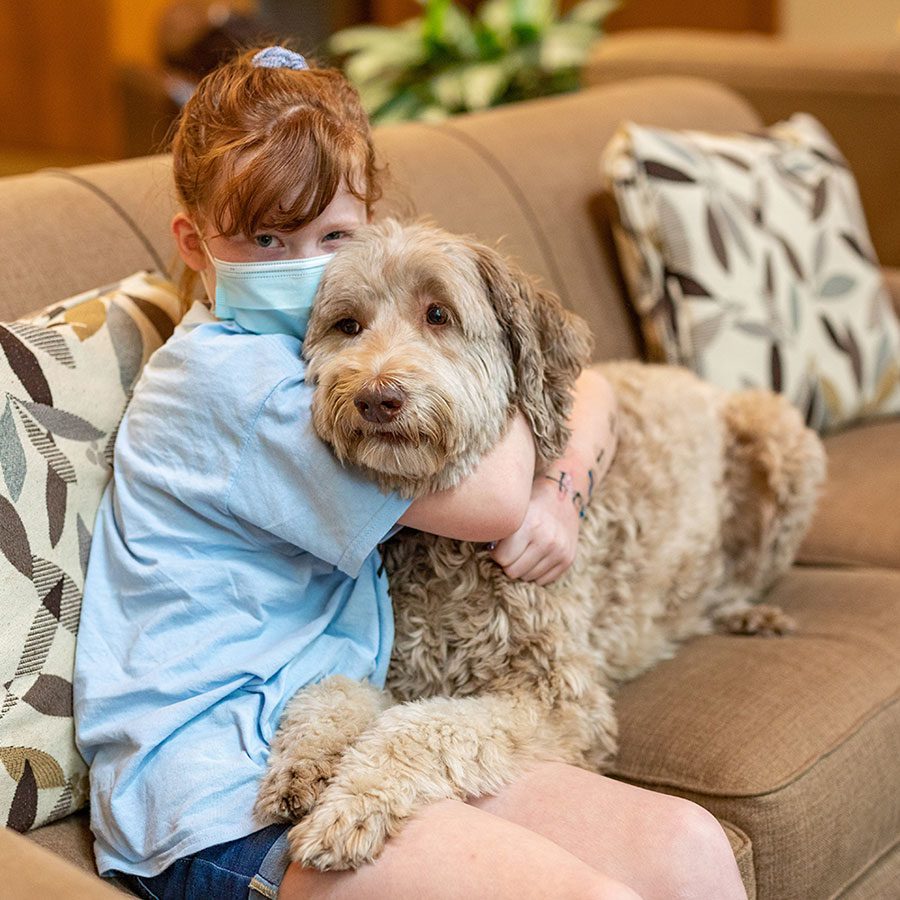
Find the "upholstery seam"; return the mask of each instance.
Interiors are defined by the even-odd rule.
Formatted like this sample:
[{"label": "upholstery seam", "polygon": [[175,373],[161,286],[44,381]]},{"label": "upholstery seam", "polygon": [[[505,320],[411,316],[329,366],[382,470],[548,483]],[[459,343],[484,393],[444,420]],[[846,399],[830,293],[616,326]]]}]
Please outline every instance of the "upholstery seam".
[{"label": "upholstery seam", "polygon": [[59,177],[70,181],[83,187],[103,201],[119,216],[143,245],[153,260],[159,272],[169,275],[169,269],[164,263],[149,239],[141,230],[133,218],[125,211],[123,207],[101,188],[84,178],[75,174],[69,170],[57,168],[41,169],[38,174],[42,174]]},{"label": "upholstery seam", "polygon": [[475,152],[500,179],[525,216],[530,229],[540,249],[547,267],[551,272],[555,283],[550,287],[563,301],[565,306],[569,305],[568,292],[565,287],[561,270],[558,265],[549,242],[543,231],[537,226],[538,216],[528,201],[526,196],[507,169],[495,155],[485,146],[466,132],[447,122],[438,124],[420,123],[424,127],[455,138],[459,142]]}]

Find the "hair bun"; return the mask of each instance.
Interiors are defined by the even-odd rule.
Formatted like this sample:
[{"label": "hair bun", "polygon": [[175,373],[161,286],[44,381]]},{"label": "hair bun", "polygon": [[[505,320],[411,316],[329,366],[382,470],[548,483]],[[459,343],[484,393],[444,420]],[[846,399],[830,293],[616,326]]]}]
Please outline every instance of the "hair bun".
[{"label": "hair bun", "polygon": [[257,52],[252,59],[252,65],[256,67],[273,68],[287,68],[295,70],[309,69],[309,66],[302,55],[281,46],[271,46]]}]

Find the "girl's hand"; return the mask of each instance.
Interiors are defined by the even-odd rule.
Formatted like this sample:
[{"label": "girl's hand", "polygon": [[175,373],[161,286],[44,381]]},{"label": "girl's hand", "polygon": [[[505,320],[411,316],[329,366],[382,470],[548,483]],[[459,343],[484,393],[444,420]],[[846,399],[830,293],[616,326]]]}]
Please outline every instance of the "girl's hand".
[{"label": "girl's hand", "polygon": [[543,587],[564,575],[575,560],[580,522],[579,513],[569,492],[561,491],[557,482],[539,475],[533,483],[529,504],[522,524],[512,535],[496,543],[491,555],[509,578],[535,582]]}]

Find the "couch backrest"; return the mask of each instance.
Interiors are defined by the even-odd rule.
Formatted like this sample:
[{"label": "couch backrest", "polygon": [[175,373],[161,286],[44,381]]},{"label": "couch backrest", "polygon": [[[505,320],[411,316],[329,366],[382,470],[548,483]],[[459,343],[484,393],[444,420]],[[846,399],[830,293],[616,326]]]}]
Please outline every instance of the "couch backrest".
[{"label": "couch backrest", "polygon": [[[745,101],[718,85],[696,79],[651,78],[501,108],[436,124],[409,123],[376,130],[378,155],[388,163],[391,176],[379,213],[427,214],[444,227],[494,243],[560,294],[565,304],[587,318],[595,334],[597,359],[637,354],[637,334],[623,298],[613,256],[608,217],[601,199],[598,159],[603,148],[623,119],[675,128],[750,130],[758,128],[761,122]],[[0,179],[0,249],[3,277],[0,281],[0,319],[11,319],[78,292],[106,284],[141,268],[174,269],[176,259],[168,225],[175,208],[168,156],[159,156]]]}]

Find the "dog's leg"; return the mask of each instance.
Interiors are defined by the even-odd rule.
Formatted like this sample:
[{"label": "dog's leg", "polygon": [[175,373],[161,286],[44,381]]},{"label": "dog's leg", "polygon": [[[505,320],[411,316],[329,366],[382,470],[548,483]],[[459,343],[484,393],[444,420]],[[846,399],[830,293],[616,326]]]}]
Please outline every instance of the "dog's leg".
[{"label": "dog's leg", "polygon": [[299,691],[287,704],[272,742],[267,772],[261,783],[254,812],[260,822],[286,819],[295,822],[312,808],[347,747],[390,705],[390,696],[367,683],[357,682],[342,676],[333,676]]},{"label": "dog's leg", "polygon": [[768,604],[753,604],[749,602],[737,602],[724,609],[717,609],[714,615],[715,626],[728,633],[742,635],[780,636],[795,632],[797,628],[796,621],[776,606]]},{"label": "dog's leg", "polygon": [[825,466],[824,450],[818,437],[804,425],[797,411],[780,395],[753,390],[730,394],[723,409],[726,432],[726,487],[728,491],[728,511],[723,524],[723,545],[729,577],[719,590],[723,600],[713,612],[714,622],[724,630],[739,634],[785,634],[796,630],[795,621],[772,604],[752,606],[750,601],[763,595],[777,578],[788,570],[810,522]]},{"label": "dog's leg", "polygon": [[537,698],[523,694],[489,694],[466,698],[435,698],[403,704],[389,709],[347,752],[312,812],[290,831],[289,840],[293,860],[324,870],[354,868],[378,856],[386,839],[399,831],[405,820],[430,803],[449,798],[463,799],[496,792],[519,776],[529,761],[548,759],[583,764],[586,747],[574,752],[569,748],[572,734],[585,729],[571,722],[556,722]]}]

